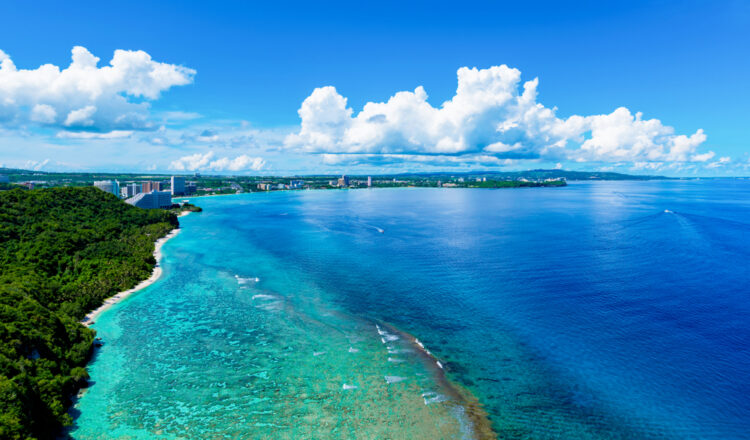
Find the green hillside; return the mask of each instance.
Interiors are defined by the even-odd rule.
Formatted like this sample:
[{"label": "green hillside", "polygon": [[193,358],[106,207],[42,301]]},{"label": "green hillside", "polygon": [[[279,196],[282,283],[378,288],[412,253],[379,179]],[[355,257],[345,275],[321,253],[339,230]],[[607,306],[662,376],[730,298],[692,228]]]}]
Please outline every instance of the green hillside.
[{"label": "green hillside", "polygon": [[103,300],[119,291],[131,288],[149,276],[155,264],[153,255],[154,241],[178,225],[175,214],[160,210],[144,210],[125,204],[114,196],[92,187],[77,188],[54,188],[28,191],[17,189],[0,192],[0,439],[54,438],[61,427],[72,422],[67,412],[71,396],[86,382],[87,374],[84,367],[91,350],[94,332],[78,323],[86,313],[102,304]]}]

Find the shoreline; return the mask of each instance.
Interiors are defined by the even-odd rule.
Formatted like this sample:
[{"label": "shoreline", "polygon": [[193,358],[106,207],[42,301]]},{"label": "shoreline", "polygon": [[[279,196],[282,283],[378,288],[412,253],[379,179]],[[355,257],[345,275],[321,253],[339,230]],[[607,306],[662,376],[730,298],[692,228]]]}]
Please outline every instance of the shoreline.
[{"label": "shoreline", "polygon": [[[170,239],[177,236],[181,229],[179,226],[173,229],[166,235],[160,238],[154,242],[154,256],[156,263],[150,277],[138,283],[135,287],[118,293],[106,299],[100,306],[86,314],[80,324],[89,327],[95,323],[96,318],[114,305],[122,301],[131,295],[155,283],[161,276],[163,272],[161,265],[161,260],[163,255],[161,249],[164,244]],[[191,212],[187,211],[179,214],[178,217],[185,216]]]},{"label": "shoreline", "polygon": [[[266,194],[282,192],[299,191],[329,191],[336,190],[340,191],[347,190],[399,189],[414,189],[418,188],[433,189],[511,189],[534,188],[556,188],[568,186],[569,185],[541,185],[535,186],[530,186],[489,187],[470,187],[466,186],[462,187],[458,186],[454,187],[415,186],[394,186],[372,187],[331,188],[312,188],[290,189],[282,189],[258,191],[245,191],[234,193],[214,194],[194,195],[178,197],[173,197],[186,199],[195,198],[200,198],[237,195],[258,194]],[[621,182],[644,181],[647,180],[595,180],[592,182]],[[589,181],[571,181],[573,182],[587,182]],[[650,179],[653,180],[665,180],[663,179]]]}]

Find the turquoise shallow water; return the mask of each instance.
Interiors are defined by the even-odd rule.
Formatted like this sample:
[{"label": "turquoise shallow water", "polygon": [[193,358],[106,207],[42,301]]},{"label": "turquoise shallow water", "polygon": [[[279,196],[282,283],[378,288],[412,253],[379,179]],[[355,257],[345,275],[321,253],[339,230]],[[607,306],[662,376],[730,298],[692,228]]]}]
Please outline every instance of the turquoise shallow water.
[{"label": "turquoise shallow water", "polygon": [[260,249],[244,238],[245,231],[220,226],[223,216],[236,216],[231,199],[219,199],[228,207],[182,219],[184,231],[164,245],[163,276],[157,283],[101,315],[94,326],[107,345],[98,351],[90,367],[93,384],[76,406],[77,419],[72,438],[352,438],[357,437],[462,438],[472,435],[472,423],[459,397],[444,382],[435,360],[424,353],[412,338],[386,326],[348,313],[333,305],[319,287],[301,277],[294,265]]},{"label": "turquoise shallow water", "polygon": [[[163,279],[102,315],[94,326],[106,343],[90,365],[93,384],[77,404],[72,438],[467,438],[478,434],[471,429],[482,418],[467,390],[481,401],[499,438],[688,438],[743,439],[750,430],[750,304],[747,297],[750,280],[750,181],[688,182],[586,182],[553,189],[487,190],[414,189],[406,190],[308,191],[214,197],[195,200],[205,211],[181,219],[183,231],[164,246]],[[427,356],[414,341],[415,335],[436,357]]]}]

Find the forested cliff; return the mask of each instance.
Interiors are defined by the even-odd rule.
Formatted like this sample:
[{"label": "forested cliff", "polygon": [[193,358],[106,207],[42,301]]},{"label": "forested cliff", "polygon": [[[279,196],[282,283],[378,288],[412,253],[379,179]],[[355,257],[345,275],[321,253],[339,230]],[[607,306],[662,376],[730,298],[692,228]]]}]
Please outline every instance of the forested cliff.
[{"label": "forested cliff", "polygon": [[0,439],[53,438],[71,420],[67,412],[71,396],[87,379],[85,366],[95,333],[78,323],[86,313],[102,304],[103,300],[119,291],[127,290],[149,276],[155,264],[153,254],[154,242],[179,224],[175,214],[161,210],[146,210],[127,205],[113,195],[92,187],[0,191]]}]

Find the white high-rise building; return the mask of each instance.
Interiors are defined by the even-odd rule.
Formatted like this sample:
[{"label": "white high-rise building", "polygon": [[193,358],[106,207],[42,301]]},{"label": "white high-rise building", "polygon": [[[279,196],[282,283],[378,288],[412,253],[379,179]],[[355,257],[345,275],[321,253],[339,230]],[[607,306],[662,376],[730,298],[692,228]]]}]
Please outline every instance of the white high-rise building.
[{"label": "white high-rise building", "polygon": [[114,193],[113,181],[95,181],[93,185],[97,188],[103,191],[111,193]]},{"label": "white high-rise building", "polygon": [[367,181],[367,186],[370,187],[372,186],[372,180],[371,176],[368,176]]},{"label": "white high-rise building", "polygon": [[160,208],[165,209],[170,208],[172,204],[171,196],[170,192],[164,191],[152,191],[148,193],[140,193],[126,200],[125,202],[137,207],[147,209],[156,209]]},{"label": "white high-rise building", "polygon": [[94,186],[106,192],[112,193],[118,197],[121,196],[120,192],[119,183],[115,180],[107,180],[103,181],[95,181]]}]

